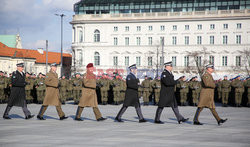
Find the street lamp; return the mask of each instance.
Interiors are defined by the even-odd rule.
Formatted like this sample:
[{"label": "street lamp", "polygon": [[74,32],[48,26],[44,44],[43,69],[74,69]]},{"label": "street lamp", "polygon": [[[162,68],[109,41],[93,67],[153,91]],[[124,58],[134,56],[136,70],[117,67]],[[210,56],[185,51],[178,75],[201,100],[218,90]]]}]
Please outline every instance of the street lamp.
[{"label": "street lamp", "polygon": [[61,75],[62,77],[63,65],[63,17],[67,16],[63,14],[55,14],[56,16],[60,16],[61,18],[61,63],[60,61],[61,66],[61,70],[60,73],[61,71]]}]

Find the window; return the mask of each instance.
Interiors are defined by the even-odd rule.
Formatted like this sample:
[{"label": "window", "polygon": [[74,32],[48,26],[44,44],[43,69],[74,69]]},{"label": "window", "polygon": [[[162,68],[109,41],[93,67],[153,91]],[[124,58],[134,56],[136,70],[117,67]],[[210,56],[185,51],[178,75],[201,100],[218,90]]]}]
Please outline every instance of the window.
[{"label": "window", "polygon": [[226,35],[224,35],[223,38],[223,44],[227,44],[228,40],[228,36]]},{"label": "window", "polygon": [[185,36],[185,45],[189,45],[189,36]]},{"label": "window", "polygon": [[236,44],[241,44],[241,35],[236,35]]},{"label": "window", "polygon": [[152,37],[148,37],[148,45],[152,45]]},{"label": "window", "polygon": [[236,56],[236,66],[239,66],[240,68],[241,64],[241,56]]},{"label": "window", "polygon": [[165,30],[165,26],[161,25],[163,26],[160,26],[160,30],[163,31]]},{"label": "window", "polygon": [[172,45],[176,45],[177,43],[177,38],[178,37],[174,36],[172,38]]},{"label": "window", "polygon": [[114,37],[114,45],[118,45],[118,38],[116,37]]},{"label": "window", "polygon": [[125,66],[129,66],[129,56],[125,56]]},{"label": "window", "polygon": [[200,23],[198,26],[197,24],[197,29],[200,30],[202,30],[202,25]]},{"label": "window", "polygon": [[153,65],[152,61],[152,57],[148,57],[148,66],[152,66]]},{"label": "window", "polygon": [[227,56],[223,56],[222,59],[222,66],[227,66],[228,61],[227,60]]},{"label": "window", "polygon": [[100,42],[100,31],[99,30],[95,30],[94,33],[94,42]]},{"label": "window", "polygon": [[129,37],[125,37],[125,45],[127,45],[128,47],[129,43]]},{"label": "window", "polygon": [[141,26],[137,26],[137,31],[141,31]]},{"label": "window", "polygon": [[83,33],[81,29],[79,32],[79,42],[83,42]]},{"label": "window", "polygon": [[137,45],[139,46],[141,43],[141,38],[140,37],[136,37]]},{"label": "window", "polygon": [[164,65],[164,57],[161,56],[160,59],[160,65]]},{"label": "window", "polygon": [[114,32],[117,32],[118,31],[118,27],[116,25],[114,28]]},{"label": "window", "polygon": [[189,66],[189,56],[185,56],[184,59],[184,65],[185,67]]},{"label": "window", "polygon": [[96,65],[100,65],[100,54],[97,52],[95,52],[94,57],[94,64]]},{"label": "window", "polygon": [[164,37],[160,37],[160,44],[163,45],[164,45],[165,41],[164,43]]},{"label": "window", "polygon": [[172,56],[172,66],[176,66],[176,56]]},{"label": "window", "polygon": [[185,30],[189,30],[189,25],[185,25]]},{"label": "window", "polygon": [[78,50],[78,60],[79,66],[82,66],[83,62],[83,59],[82,50]]},{"label": "window", "polygon": [[152,26],[148,26],[148,30],[151,31],[153,30],[153,27]]},{"label": "window", "polygon": [[129,30],[129,26],[125,26],[125,31],[128,32]]},{"label": "window", "polygon": [[214,64],[214,56],[209,56],[209,62],[210,64]]},{"label": "window", "polygon": [[210,24],[210,29],[213,30],[215,29],[215,24]]},{"label": "window", "polygon": [[214,36],[210,36],[210,44],[214,44]]},{"label": "window", "polygon": [[113,65],[116,66],[118,65],[118,58],[119,57],[115,56],[113,58]]},{"label": "window", "polygon": [[177,25],[173,25],[173,30],[176,31],[177,29]]},{"label": "window", "polygon": [[228,29],[228,24],[223,24],[223,28],[226,29]]},{"label": "window", "polygon": [[136,65],[139,66],[141,65],[141,57],[136,57]]},{"label": "window", "polygon": [[201,56],[196,56],[196,62],[198,66],[201,66]]},{"label": "window", "polygon": [[242,26],[241,23],[237,23],[237,29],[241,29]]},{"label": "window", "polygon": [[197,36],[197,44],[200,44],[198,45],[202,44],[202,36]]}]

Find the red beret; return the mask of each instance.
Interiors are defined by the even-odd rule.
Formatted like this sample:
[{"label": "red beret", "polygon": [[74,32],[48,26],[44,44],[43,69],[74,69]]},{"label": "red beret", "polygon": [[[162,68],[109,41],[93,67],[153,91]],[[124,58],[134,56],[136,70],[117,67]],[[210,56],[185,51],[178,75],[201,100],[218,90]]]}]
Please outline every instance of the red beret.
[{"label": "red beret", "polygon": [[86,67],[87,68],[93,67],[93,63],[89,63]]}]

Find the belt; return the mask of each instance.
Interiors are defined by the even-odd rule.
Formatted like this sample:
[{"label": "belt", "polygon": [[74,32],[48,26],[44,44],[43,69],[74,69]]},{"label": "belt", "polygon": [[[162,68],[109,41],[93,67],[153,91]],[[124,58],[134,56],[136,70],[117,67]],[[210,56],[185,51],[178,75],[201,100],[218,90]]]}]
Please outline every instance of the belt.
[{"label": "belt", "polygon": [[95,90],[97,89],[95,88],[83,86],[85,88]]}]

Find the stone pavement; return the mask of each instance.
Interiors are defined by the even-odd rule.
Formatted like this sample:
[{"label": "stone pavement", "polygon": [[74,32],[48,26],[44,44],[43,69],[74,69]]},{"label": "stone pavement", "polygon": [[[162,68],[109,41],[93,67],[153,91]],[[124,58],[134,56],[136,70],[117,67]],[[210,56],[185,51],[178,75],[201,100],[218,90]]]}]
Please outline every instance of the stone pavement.
[{"label": "stone pavement", "polygon": [[[28,120],[24,120],[24,115],[21,108],[17,107],[13,107],[10,113],[11,120],[3,120],[2,115],[7,104],[0,104],[0,147],[11,147],[15,146],[30,147],[42,146],[40,147],[55,146],[86,146],[90,147],[95,146],[112,146],[116,147],[125,146],[136,147],[140,146],[149,147],[161,147],[172,146],[177,147],[181,146],[194,147],[206,146],[204,147],[229,147],[250,146],[250,108],[240,108],[228,107],[226,108],[218,106],[216,109],[220,117],[230,119],[224,124],[218,127],[217,123],[208,109],[204,109],[200,116],[200,121],[205,124],[202,126],[196,126],[192,125],[192,120],[197,107],[190,107],[192,106],[183,107],[179,107],[181,114],[191,119],[187,123],[179,124],[178,123],[171,108],[165,108],[162,114],[161,120],[165,122],[165,124],[153,124],[156,108],[156,106],[142,106],[142,111],[148,122],[144,123],[138,123],[138,119],[134,108],[132,107],[128,108],[122,118],[126,121],[123,123],[114,122],[115,117],[122,105],[117,106],[109,105],[104,106],[98,105],[104,117],[109,118],[103,122],[97,122],[95,119],[94,114],[91,108],[85,108],[82,115],[85,121],[79,122],[73,120],[77,106],[67,102],[67,104],[62,106],[63,110],[69,118],[63,121],[59,121],[55,107],[51,106],[48,108],[45,114],[46,121],[40,121],[35,118]],[[33,114],[37,115],[41,105],[35,104],[31,104],[27,106]]]}]

